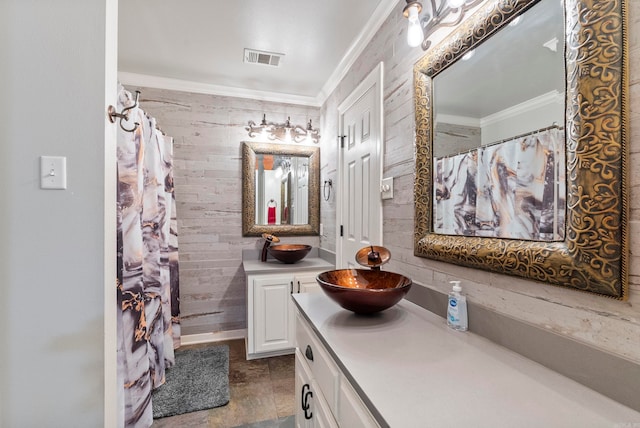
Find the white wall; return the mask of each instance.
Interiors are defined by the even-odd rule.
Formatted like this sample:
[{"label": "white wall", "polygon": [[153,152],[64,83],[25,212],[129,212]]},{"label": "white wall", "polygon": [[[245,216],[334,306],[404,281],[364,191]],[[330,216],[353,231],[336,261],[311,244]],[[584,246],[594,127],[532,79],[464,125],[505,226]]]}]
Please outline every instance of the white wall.
[{"label": "white wall", "polygon": [[[105,304],[115,309],[115,128],[106,125],[106,105],[116,102],[116,52],[117,0],[59,0],[54,2],[33,0],[6,0],[0,7],[0,160],[0,181],[3,191],[0,215],[0,267],[2,282],[0,302],[0,427],[99,427],[114,414],[113,409],[105,408],[105,387],[111,403],[114,399],[115,383],[105,384],[105,338],[113,344],[107,355],[116,357],[112,323],[105,324]],[[39,185],[39,159],[41,155],[67,156],[68,180],[66,190],[40,190]],[[105,302],[105,295],[114,300]]]}]

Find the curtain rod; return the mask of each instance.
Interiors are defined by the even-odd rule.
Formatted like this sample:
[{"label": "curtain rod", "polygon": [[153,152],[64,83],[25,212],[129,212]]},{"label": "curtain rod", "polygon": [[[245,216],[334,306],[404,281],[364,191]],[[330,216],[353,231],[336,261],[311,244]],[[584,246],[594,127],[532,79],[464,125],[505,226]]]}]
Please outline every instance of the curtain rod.
[{"label": "curtain rod", "polygon": [[564,128],[556,124],[532,131],[490,143],[474,148],[464,151],[459,152],[456,154],[452,154],[440,157],[436,157],[433,159],[442,159],[463,154],[467,154],[480,149],[493,146],[499,144],[509,141],[533,135],[542,132],[554,129],[564,130]]},{"label": "curtain rod", "polygon": [[564,126],[563,128],[556,124],[552,124],[554,125],[549,126],[525,133],[504,139],[481,146],[482,147],[486,147],[506,142],[512,140],[533,135],[542,132],[549,130],[554,129],[564,130]]}]

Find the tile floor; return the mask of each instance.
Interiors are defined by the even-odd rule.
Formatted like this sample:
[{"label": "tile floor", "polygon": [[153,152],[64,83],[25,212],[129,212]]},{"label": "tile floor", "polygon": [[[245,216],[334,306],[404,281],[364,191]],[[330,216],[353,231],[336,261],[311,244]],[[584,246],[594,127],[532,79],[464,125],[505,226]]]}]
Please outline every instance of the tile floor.
[{"label": "tile floor", "polygon": [[[229,372],[230,400],[227,406],[154,420],[153,428],[180,428],[193,427],[222,428],[285,428],[294,427],[294,379],[295,373],[294,356],[290,355],[247,361],[244,339],[221,342],[229,345]],[[208,346],[204,344],[187,346],[192,347]]]}]

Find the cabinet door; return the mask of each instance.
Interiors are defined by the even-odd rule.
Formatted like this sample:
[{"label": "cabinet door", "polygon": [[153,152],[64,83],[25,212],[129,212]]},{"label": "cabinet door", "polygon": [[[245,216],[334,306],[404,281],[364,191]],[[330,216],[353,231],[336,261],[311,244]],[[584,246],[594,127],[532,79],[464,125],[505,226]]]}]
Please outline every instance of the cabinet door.
[{"label": "cabinet door", "polygon": [[253,314],[254,352],[259,353],[276,351],[294,348],[295,344],[294,340],[293,321],[290,304],[290,296],[293,285],[293,277],[289,275],[265,275],[253,277]]},{"label": "cabinet door", "polygon": [[310,419],[311,421],[313,411],[312,404],[312,395],[309,395],[309,392],[314,393],[310,391],[311,381],[311,375],[307,370],[300,356],[300,352],[296,349],[295,358],[295,400],[294,404],[296,409],[295,414],[295,428],[307,428],[311,426]]},{"label": "cabinet door", "polygon": [[320,389],[312,377],[311,373],[306,364],[302,355],[297,349],[295,355],[295,399],[296,411],[295,416],[296,420],[295,424],[296,428],[337,428],[338,426]]},{"label": "cabinet door", "polygon": [[300,293],[321,292],[321,289],[316,280],[317,275],[322,271],[316,271],[318,272],[301,273],[297,274],[294,278],[294,284],[296,287],[296,291]]},{"label": "cabinet door", "polygon": [[296,342],[298,350],[301,354],[315,381],[322,393],[332,412],[335,413],[338,407],[338,390],[340,379],[340,372],[338,367],[330,355],[319,341],[317,337],[312,331],[310,326],[303,320],[301,315],[297,314],[296,337]]},{"label": "cabinet door", "polygon": [[379,426],[356,392],[347,380],[343,377],[340,383],[339,404],[340,407],[338,420],[340,421],[340,426],[352,428],[378,428]]},{"label": "cabinet door", "polygon": [[[320,391],[320,388],[315,385],[317,385],[315,381],[312,382],[312,387],[314,391],[318,391],[317,393],[317,397],[314,397],[314,413],[312,418],[313,422],[313,427],[324,428],[337,428],[339,427],[326,401]],[[344,425],[345,428],[348,426]]]}]

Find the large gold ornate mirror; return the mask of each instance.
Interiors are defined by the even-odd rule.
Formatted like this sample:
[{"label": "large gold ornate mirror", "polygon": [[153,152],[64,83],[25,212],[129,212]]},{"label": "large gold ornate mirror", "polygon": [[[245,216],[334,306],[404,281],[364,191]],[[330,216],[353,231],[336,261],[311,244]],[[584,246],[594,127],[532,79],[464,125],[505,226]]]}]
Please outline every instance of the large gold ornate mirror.
[{"label": "large gold ornate mirror", "polygon": [[243,236],[259,236],[266,233],[282,236],[299,235],[318,235],[319,228],[319,148],[316,147],[244,142],[242,147],[243,167]]},{"label": "large gold ornate mirror", "polygon": [[[561,0],[488,0],[481,9],[414,65],[416,129],[416,151],[414,255],[511,275],[625,300],[628,292],[628,207],[626,183],[627,163],[627,75],[625,1]],[[533,43],[542,46],[520,59],[515,51],[508,56],[515,63],[525,64],[522,72],[511,70],[512,63],[500,63],[494,54],[507,50],[491,43],[502,38],[518,49],[523,49],[523,39],[534,39],[541,34],[548,39]],[[526,73],[543,63],[533,76],[521,76],[519,87],[507,87],[508,74]],[[551,73],[544,56],[556,56],[560,53],[559,71]],[[454,171],[472,182],[465,186],[447,184]],[[497,87],[480,77],[496,66]],[[460,66],[478,56],[486,61],[484,65]],[[538,158],[520,158],[520,151],[536,151]],[[550,29],[544,21],[559,21],[560,28]],[[471,98],[458,100],[458,110],[454,99],[471,92]],[[512,220],[511,215],[524,214],[521,222]],[[475,145],[464,145],[475,139]]]}]

